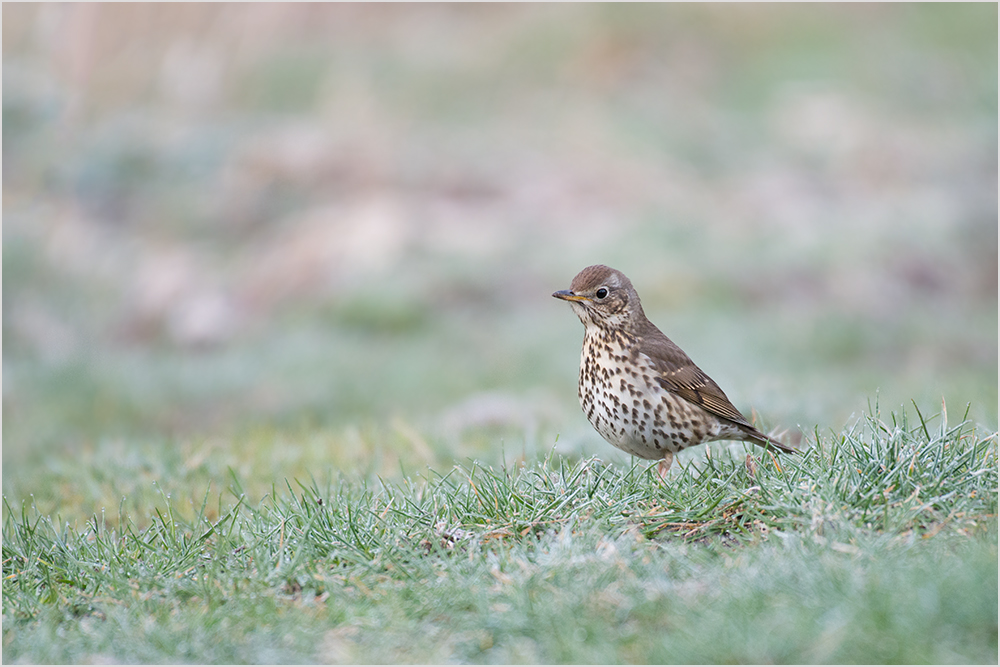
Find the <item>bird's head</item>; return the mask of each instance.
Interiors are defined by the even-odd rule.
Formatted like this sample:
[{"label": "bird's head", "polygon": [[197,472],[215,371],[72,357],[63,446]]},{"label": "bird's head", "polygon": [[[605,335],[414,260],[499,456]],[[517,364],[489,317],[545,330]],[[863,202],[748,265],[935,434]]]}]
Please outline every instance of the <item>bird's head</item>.
[{"label": "bird's head", "polygon": [[569,302],[574,311],[586,327],[617,328],[631,329],[633,324],[643,319],[644,315],[639,298],[629,279],[619,271],[603,265],[593,265],[584,269],[572,280],[570,289],[557,291],[552,296]]}]

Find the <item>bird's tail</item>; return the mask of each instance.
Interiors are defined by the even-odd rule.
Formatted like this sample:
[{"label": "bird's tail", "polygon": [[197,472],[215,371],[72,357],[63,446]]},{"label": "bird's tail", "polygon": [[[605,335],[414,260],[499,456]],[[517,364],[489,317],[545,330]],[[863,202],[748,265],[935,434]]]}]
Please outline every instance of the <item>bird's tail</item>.
[{"label": "bird's tail", "polygon": [[788,445],[782,443],[774,438],[770,437],[755,429],[751,435],[756,442],[767,449],[773,448],[786,453],[797,453],[798,450]]}]

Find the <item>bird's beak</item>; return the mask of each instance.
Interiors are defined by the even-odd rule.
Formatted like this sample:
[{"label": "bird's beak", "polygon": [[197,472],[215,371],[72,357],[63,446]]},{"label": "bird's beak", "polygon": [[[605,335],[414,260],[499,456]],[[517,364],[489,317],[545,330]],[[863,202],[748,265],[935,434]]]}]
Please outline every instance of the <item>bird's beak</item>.
[{"label": "bird's beak", "polygon": [[561,290],[553,293],[552,295],[553,297],[569,301],[584,301],[589,300],[587,297],[575,294],[569,290]]}]

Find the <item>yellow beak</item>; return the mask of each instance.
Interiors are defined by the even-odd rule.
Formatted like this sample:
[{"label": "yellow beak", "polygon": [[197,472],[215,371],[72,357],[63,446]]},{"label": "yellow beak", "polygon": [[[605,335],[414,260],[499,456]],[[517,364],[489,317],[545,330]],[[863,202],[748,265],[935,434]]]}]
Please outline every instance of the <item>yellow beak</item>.
[{"label": "yellow beak", "polygon": [[583,296],[574,294],[571,290],[561,290],[553,293],[552,295],[553,297],[569,301],[586,301],[591,300],[587,297]]}]

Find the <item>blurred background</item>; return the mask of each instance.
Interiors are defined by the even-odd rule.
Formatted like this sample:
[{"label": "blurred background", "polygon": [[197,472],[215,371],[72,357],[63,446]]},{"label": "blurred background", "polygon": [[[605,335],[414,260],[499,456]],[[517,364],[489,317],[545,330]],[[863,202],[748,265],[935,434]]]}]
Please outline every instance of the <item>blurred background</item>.
[{"label": "blurred background", "polygon": [[582,327],[567,305],[549,297],[586,265],[605,262],[631,276],[651,319],[766,428],[838,431],[878,401],[884,413],[915,401],[926,414],[938,412],[944,397],[954,422],[965,413],[992,431],[997,428],[997,146],[997,4],[331,5],[273,4],[5,4],[3,8],[3,468],[5,494],[39,492],[26,483],[38,469],[70,479],[81,466],[102,467],[119,495],[128,475],[156,479],[215,465],[269,481],[313,467],[399,474],[401,465],[445,465],[468,456],[495,462],[556,452],[628,461],[593,432],[577,405],[576,382]]}]

